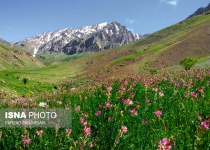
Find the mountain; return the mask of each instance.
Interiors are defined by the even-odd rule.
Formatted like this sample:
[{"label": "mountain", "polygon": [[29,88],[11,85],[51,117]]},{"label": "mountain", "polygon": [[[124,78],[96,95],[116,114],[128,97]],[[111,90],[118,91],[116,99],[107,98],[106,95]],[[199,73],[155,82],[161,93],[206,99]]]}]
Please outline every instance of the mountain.
[{"label": "mountain", "polygon": [[210,2],[207,7],[202,7],[198,9],[197,10],[197,11],[193,13],[193,14],[188,17],[189,18],[190,18],[197,15],[204,13],[210,10]]},{"label": "mountain", "polygon": [[119,23],[115,22],[110,23],[106,22],[104,23],[98,24],[91,26],[85,26],[79,29],[66,28],[61,30],[58,30],[54,32],[48,32],[31,37],[19,42],[13,43],[13,46],[18,46],[21,48],[29,50],[33,55],[34,57],[36,54],[49,53],[55,53],[60,52],[71,55],[73,54],[92,51],[94,52],[99,51],[104,49],[108,49],[123,45],[137,40],[141,38],[142,36],[138,34],[133,34],[129,31],[127,30],[125,26],[121,26]]},{"label": "mountain", "polygon": [[11,44],[3,39],[1,37],[0,39],[0,44],[10,46]]}]

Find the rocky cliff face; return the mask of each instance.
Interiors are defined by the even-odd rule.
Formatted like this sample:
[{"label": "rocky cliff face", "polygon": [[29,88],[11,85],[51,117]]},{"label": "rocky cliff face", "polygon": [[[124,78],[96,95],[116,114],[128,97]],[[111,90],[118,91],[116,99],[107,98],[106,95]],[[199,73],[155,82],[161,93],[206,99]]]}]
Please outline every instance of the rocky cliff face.
[{"label": "rocky cliff face", "polygon": [[66,54],[72,55],[73,54],[91,51],[96,52],[104,49],[108,49],[135,41],[141,38],[142,36],[138,34],[133,34],[129,31],[123,26],[116,22],[111,22],[113,23],[104,22],[106,23],[103,23],[91,26],[85,26],[79,29],[66,28],[66,29],[55,31],[57,32],[49,32],[37,35],[33,36],[35,37],[28,38],[23,41],[13,43],[13,45],[18,46],[21,48],[28,49],[35,56],[36,54],[47,53],[51,53],[62,52]]},{"label": "rocky cliff face", "polygon": [[190,18],[197,15],[201,14],[210,10],[210,4],[206,7],[202,7],[198,9],[197,10],[197,11],[193,13],[193,14],[188,17],[189,18]]}]

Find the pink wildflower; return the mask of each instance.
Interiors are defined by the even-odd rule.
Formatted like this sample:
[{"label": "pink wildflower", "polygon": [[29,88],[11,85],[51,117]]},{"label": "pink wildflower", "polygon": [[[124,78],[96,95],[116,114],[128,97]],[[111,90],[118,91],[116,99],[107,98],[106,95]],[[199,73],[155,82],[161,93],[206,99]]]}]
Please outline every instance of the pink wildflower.
[{"label": "pink wildflower", "polygon": [[128,111],[133,115],[136,116],[138,115],[136,109],[134,108]]},{"label": "pink wildflower", "polygon": [[199,115],[197,116],[198,120],[200,120],[201,122],[202,118],[200,115]]},{"label": "pink wildflower", "polygon": [[150,102],[150,99],[146,98],[146,102]]},{"label": "pink wildflower", "polygon": [[112,104],[108,102],[105,102],[105,107],[109,108],[112,107]]},{"label": "pink wildflower", "polygon": [[87,96],[84,96],[84,99],[87,100]]},{"label": "pink wildflower", "polygon": [[147,124],[147,120],[143,120],[143,122],[142,120],[143,124]]},{"label": "pink wildflower", "polygon": [[84,126],[86,126],[87,125],[87,121],[83,118],[80,118],[80,123]]},{"label": "pink wildflower", "polygon": [[128,130],[126,126],[122,125],[121,126],[121,132],[124,134],[128,132]]},{"label": "pink wildflower", "polygon": [[152,91],[157,92],[158,90],[158,88],[152,88]]},{"label": "pink wildflower", "polygon": [[159,141],[158,150],[170,150],[175,144],[172,138],[168,140],[169,139],[165,138],[164,139]]},{"label": "pink wildflower", "polygon": [[161,90],[161,92],[159,92],[159,96],[162,97],[164,96],[164,94]]},{"label": "pink wildflower", "polygon": [[128,106],[129,106],[133,105],[133,101],[132,101],[129,99],[123,101],[123,103]]},{"label": "pink wildflower", "polygon": [[160,117],[162,115],[162,111],[158,110],[155,112],[155,116],[158,117]]},{"label": "pink wildflower", "polygon": [[88,118],[90,116],[86,113],[82,113],[82,115],[86,118]]},{"label": "pink wildflower", "polygon": [[204,93],[204,90],[202,89],[197,90],[201,93]]},{"label": "pink wildflower", "polygon": [[80,110],[80,106],[77,106],[75,109],[76,112],[79,112]]},{"label": "pink wildflower", "polygon": [[102,107],[101,103],[100,105],[99,103],[98,108],[101,109]]},{"label": "pink wildflower", "polygon": [[175,87],[180,87],[180,85],[177,81],[175,84]]},{"label": "pink wildflower", "polygon": [[165,81],[169,80],[165,77],[163,77],[163,80]]},{"label": "pink wildflower", "polygon": [[97,116],[99,116],[101,113],[101,111],[99,110],[94,114]]},{"label": "pink wildflower", "polygon": [[125,90],[127,89],[123,86],[121,86],[119,90],[121,92],[127,91]]},{"label": "pink wildflower", "polygon": [[191,92],[191,96],[195,98],[197,98],[197,93],[195,92]]},{"label": "pink wildflower", "polygon": [[[209,130],[210,124],[209,125],[208,121],[203,121],[205,122],[201,122],[201,126],[205,128],[207,130]],[[210,122],[210,121],[209,120],[209,122]]]},{"label": "pink wildflower", "polygon": [[62,105],[62,102],[60,101],[59,100],[58,105]]},{"label": "pink wildflower", "polygon": [[80,148],[80,150],[83,150],[84,148],[84,147],[81,143]]},{"label": "pink wildflower", "polygon": [[73,131],[70,129],[66,129],[66,132],[65,132],[68,137],[71,133]]},{"label": "pink wildflower", "polygon": [[92,135],[91,134],[91,130],[90,126],[85,126],[83,130],[83,133],[88,136]]},{"label": "pink wildflower", "polygon": [[23,139],[23,144],[27,145],[30,144],[31,140],[30,138],[26,138],[28,139]]},{"label": "pink wildflower", "polygon": [[112,90],[112,87],[108,87],[107,90],[110,91]]},{"label": "pink wildflower", "polygon": [[108,121],[111,121],[113,119],[110,117],[108,117]]},{"label": "pink wildflower", "polygon": [[42,136],[43,132],[43,130],[40,130],[36,132],[38,136]]},{"label": "pink wildflower", "polygon": [[88,142],[88,147],[91,148],[93,147],[93,145],[91,141],[89,144]]}]

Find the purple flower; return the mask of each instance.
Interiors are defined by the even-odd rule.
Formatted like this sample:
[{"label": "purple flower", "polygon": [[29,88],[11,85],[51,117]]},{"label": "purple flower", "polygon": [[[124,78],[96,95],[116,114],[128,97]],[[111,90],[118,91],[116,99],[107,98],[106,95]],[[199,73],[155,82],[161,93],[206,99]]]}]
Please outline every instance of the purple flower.
[{"label": "purple flower", "polygon": [[87,121],[83,118],[80,118],[80,123],[84,126],[86,126],[87,125]]},{"label": "purple flower", "polygon": [[68,137],[71,133],[73,131],[70,129],[66,129],[66,132],[65,132]]},{"label": "purple flower", "polygon": [[158,150],[170,150],[175,144],[172,138],[168,140],[169,139],[165,138],[164,139],[159,141]]},{"label": "purple flower", "polygon": [[40,130],[36,132],[38,136],[42,136],[43,132],[43,130]]},{"label": "purple flower", "polygon": [[97,116],[99,116],[101,113],[101,111],[99,110],[94,114]]},{"label": "purple flower", "polygon": [[142,122],[143,124],[147,124],[148,123],[147,120],[143,120]]},{"label": "purple flower", "polygon": [[30,144],[31,140],[30,138],[26,138],[28,139],[23,139],[23,144],[27,145]]},{"label": "purple flower", "polygon": [[201,122],[202,118],[200,115],[199,115],[197,116],[198,120],[200,120]]},{"label": "purple flower", "polygon": [[88,142],[88,147],[91,148],[93,147],[93,145],[91,141],[89,144]]},{"label": "purple flower", "polygon": [[126,91],[126,88],[123,86],[121,86],[119,90],[122,92]]},{"label": "purple flower", "polygon": [[191,92],[191,96],[195,98],[197,98],[197,93],[195,92]]},{"label": "purple flower", "polygon": [[155,112],[155,116],[158,117],[160,117],[162,115],[162,111],[158,110]]},{"label": "purple flower", "polygon": [[91,130],[90,126],[85,126],[83,130],[83,133],[88,136],[92,135],[91,134]]},{"label": "purple flower", "polygon": [[112,90],[112,87],[108,87],[107,90],[110,91]]},{"label": "purple flower", "polygon": [[136,109],[134,108],[128,111],[133,115],[136,116],[138,115]]},{"label": "purple flower", "polygon": [[80,110],[80,106],[77,106],[75,109],[76,112],[79,112]]},{"label": "purple flower", "polygon": [[[205,122],[201,122],[201,126],[205,128],[207,130],[209,130],[209,125],[208,121],[203,121]],[[210,121],[209,120],[209,122],[210,122]]]},{"label": "purple flower", "polygon": [[126,126],[122,125],[121,126],[121,132],[124,134],[128,132],[128,130]]},{"label": "purple flower", "polygon": [[105,102],[105,107],[109,108],[112,107],[112,104],[108,102]]}]

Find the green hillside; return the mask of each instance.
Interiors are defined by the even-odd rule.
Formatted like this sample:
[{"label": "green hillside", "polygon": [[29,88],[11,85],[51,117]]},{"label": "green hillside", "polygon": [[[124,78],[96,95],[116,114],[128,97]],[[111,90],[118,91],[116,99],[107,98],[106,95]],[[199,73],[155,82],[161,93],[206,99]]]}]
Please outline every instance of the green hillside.
[{"label": "green hillside", "polygon": [[33,69],[42,67],[45,66],[34,58],[33,57],[30,53],[7,46],[3,45],[0,45],[0,70],[16,70]]}]

